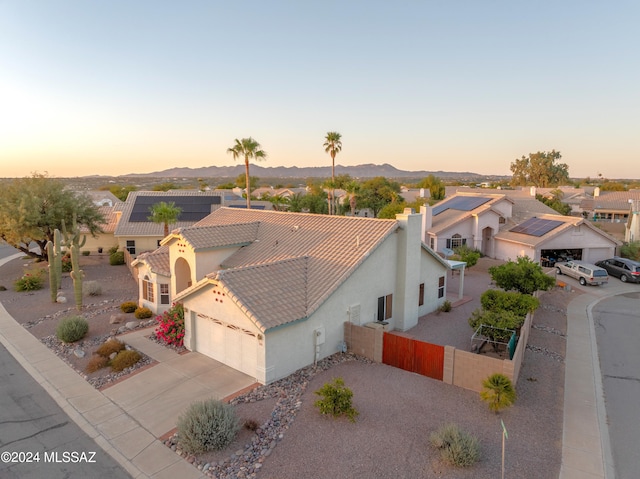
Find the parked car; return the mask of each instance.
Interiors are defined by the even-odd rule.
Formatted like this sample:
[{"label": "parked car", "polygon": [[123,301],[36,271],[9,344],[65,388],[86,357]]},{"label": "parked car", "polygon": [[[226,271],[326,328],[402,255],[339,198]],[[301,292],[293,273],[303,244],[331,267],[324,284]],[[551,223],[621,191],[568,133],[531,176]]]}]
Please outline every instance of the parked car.
[{"label": "parked car", "polygon": [[605,269],[609,275],[619,278],[622,282],[631,282],[640,283],[640,262],[625,258],[617,257],[617,256],[609,259],[597,262],[596,265]]},{"label": "parked car", "polygon": [[558,274],[564,274],[578,280],[583,287],[585,284],[596,285],[606,284],[608,281],[608,274],[606,269],[583,261],[574,260],[563,263],[556,263],[555,266]]}]

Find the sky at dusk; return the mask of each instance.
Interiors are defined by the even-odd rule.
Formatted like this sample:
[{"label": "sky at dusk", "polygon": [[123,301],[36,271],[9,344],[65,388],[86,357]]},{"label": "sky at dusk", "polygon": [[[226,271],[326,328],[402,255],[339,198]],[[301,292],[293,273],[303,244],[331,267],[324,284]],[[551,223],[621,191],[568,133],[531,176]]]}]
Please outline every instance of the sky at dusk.
[{"label": "sky at dusk", "polygon": [[172,1],[0,0],[0,177],[23,177],[37,170],[58,177],[146,173],[176,167],[228,166],[235,162],[225,151],[239,138],[252,136],[269,155],[261,166],[329,166],[332,160],[321,145],[328,130],[342,133],[343,149],[335,164],[389,163],[402,170],[462,171],[509,176],[511,161],[533,152],[559,149],[572,177],[640,178],[640,2],[632,1],[376,1]]}]

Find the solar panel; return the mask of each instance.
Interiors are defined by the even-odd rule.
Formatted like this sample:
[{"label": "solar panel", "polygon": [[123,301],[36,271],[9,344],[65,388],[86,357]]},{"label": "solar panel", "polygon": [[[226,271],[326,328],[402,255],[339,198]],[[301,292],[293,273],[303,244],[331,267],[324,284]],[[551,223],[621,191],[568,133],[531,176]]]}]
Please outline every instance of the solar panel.
[{"label": "solar panel", "polygon": [[433,209],[433,215],[435,216],[448,209],[452,209],[462,211],[471,211],[491,200],[491,197],[475,197],[459,196],[453,198],[450,200],[437,205]]},{"label": "solar panel", "polygon": [[564,223],[562,221],[542,219],[536,217],[532,217],[524,222],[512,228],[510,231],[514,233],[519,233],[537,237],[543,236]]},{"label": "solar panel", "polygon": [[220,196],[207,196],[137,196],[129,219],[130,222],[147,222],[150,215],[150,208],[154,205],[161,202],[169,203],[173,202],[178,207],[182,210],[177,221],[192,222],[198,221],[211,214],[211,205],[218,205],[222,202]]}]

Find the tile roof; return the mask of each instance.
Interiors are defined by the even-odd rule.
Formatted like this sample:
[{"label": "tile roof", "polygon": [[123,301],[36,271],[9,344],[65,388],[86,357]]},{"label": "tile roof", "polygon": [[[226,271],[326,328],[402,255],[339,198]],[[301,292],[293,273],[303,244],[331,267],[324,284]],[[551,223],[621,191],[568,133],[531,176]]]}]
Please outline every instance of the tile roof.
[{"label": "tile roof", "polygon": [[153,273],[159,274],[163,276],[171,277],[169,247],[167,246],[162,246],[155,251],[142,253],[132,262],[132,266],[135,266],[139,263],[145,263]]},{"label": "tile roof", "polygon": [[435,214],[432,218],[432,226],[429,230],[430,233],[437,234],[448,229],[458,223],[461,222],[475,214],[480,214],[492,210],[492,206],[504,199],[513,203],[513,200],[508,198],[502,194],[492,194],[456,193],[456,194],[438,203],[433,206],[444,206],[455,198],[468,197],[488,198],[488,201],[477,207],[468,211],[461,210],[454,208],[444,208],[439,214]]},{"label": "tile roof", "polygon": [[[130,221],[136,200],[140,196],[175,197],[177,201],[180,197],[209,196],[221,196],[220,192],[211,191],[187,190],[179,190],[175,191],[134,191],[130,192],[125,202],[116,206],[122,210],[122,216],[114,233],[117,236],[151,236],[164,237],[164,225],[147,221]],[[172,228],[179,228],[193,225],[195,221],[179,221],[169,226]],[[175,202],[179,207],[178,201]]]},{"label": "tile roof", "polygon": [[[225,246],[249,244],[257,239],[258,228],[260,223],[256,222],[223,225],[197,226],[182,228],[173,231],[171,235],[182,235],[186,241],[188,241],[195,250]],[[167,241],[166,238],[163,243]]]},{"label": "tile roof", "polygon": [[214,272],[189,290],[180,293],[179,298],[185,297],[216,278],[228,288],[231,295],[263,331],[307,317],[315,311],[339,286],[399,225],[396,220],[334,216],[225,208],[220,208],[199,222],[194,227],[208,227],[258,223],[256,239],[226,259],[222,271]]},{"label": "tile roof", "polygon": [[[98,211],[102,214],[105,220],[101,225],[103,233],[114,233],[118,221],[118,217],[115,206],[101,206],[103,207],[98,207]],[[81,233],[87,234],[89,231],[87,227],[81,224],[80,229]]]}]

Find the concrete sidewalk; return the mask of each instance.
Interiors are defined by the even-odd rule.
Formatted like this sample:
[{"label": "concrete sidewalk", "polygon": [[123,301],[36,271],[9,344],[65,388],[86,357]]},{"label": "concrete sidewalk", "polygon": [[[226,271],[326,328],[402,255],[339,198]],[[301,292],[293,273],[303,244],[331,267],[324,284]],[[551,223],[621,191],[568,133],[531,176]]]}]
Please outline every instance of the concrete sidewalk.
[{"label": "concrete sidewalk", "polygon": [[[159,438],[172,430],[180,413],[194,401],[212,397],[222,399],[255,385],[255,380],[212,359],[198,353],[179,354],[148,339],[151,329],[137,330],[120,337],[123,341],[154,359],[156,364],[108,388],[98,391],[86,382],[83,378],[9,315],[0,302],[0,341],[21,365],[48,393],[72,420],[134,478],[175,479],[194,479],[206,477],[196,468],[162,444]],[[0,267],[6,262],[23,255],[19,254],[0,260]]]}]

